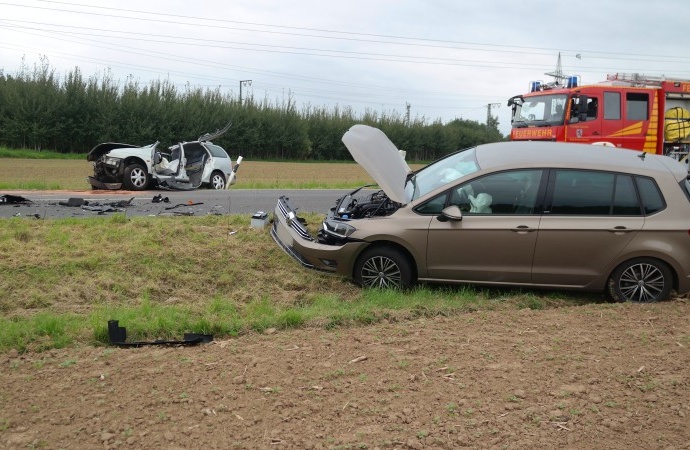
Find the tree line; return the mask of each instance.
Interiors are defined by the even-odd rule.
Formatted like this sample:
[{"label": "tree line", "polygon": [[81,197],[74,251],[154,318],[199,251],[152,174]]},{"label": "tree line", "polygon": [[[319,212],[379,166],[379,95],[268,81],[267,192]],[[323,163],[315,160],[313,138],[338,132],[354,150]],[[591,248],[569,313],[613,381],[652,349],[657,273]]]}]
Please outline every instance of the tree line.
[{"label": "tree line", "polygon": [[228,121],[233,122],[230,130],[214,142],[224,147],[232,154],[252,159],[309,160],[352,160],[341,140],[342,135],[354,124],[363,123],[379,128],[401,149],[406,150],[408,161],[430,161],[456,150],[482,143],[503,140],[496,119],[487,124],[460,119],[445,123],[420,117],[411,118],[395,112],[386,113],[368,109],[359,114],[349,107],[328,108],[309,105],[299,108],[291,95],[282,100],[259,99],[249,96],[241,101],[220,89],[177,87],[168,80],[157,80],[144,85],[130,77],[123,84],[108,74],[85,77],[77,67],[62,77],[44,61],[31,68],[24,66],[14,76],[0,72],[0,146],[56,151],[62,153],[84,153],[100,142],[116,142],[144,145],[159,141],[166,146],[182,141],[191,141],[206,133],[223,127]]}]

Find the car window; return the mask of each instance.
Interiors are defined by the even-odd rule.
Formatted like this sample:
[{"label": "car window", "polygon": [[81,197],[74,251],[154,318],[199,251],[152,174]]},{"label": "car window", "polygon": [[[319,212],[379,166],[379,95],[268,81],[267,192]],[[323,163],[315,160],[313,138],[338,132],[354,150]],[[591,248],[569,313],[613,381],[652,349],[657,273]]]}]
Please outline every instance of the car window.
[{"label": "car window", "polygon": [[426,166],[414,174],[405,186],[405,190],[408,198],[415,199],[419,198],[444,185],[452,182],[479,170],[475,154],[475,149],[471,148],[463,151],[457,152]]},{"label": "car window", "polygon": [[646,216],[657,212],[665,208],[665,203],[662,194],[653,179],[645,177],[637,177],[636,179],[638,188],[642,202],[643,209]]},{"label": "car window", "polygon": [[556,170],[553,186],[553,196],[550,211],[551,215],[610,215],[615,183],[615,174],[603,172],[574,170]]},{"label": "car window", "polygon": [[206,143],[205,145],[213,157],[220,158],[228,158],[228,156],[224,149],[214,144]]},{"label": "car window", "polygon": [[427,201],[423,204],[415,208],[415,212],[425,215],[436,215],[441,213],[444,208],[446,204],[446,200],[448,196],[448,192],[443,193]]},{"label": "car window", "polygon": [[542,172],[542,170],[531,169],[529,170],[516,170],[497,173],[478,178],[458,186],[451,190],[450,205],[457,205],[465,214],[492,214],[496,215],[515,214],[532,214],[536,212],[536,204]]},{"label": "car window", "polygon": [[552,176],[553,195],[549,212],[553,215],[589,215],[593,216],[608,215],[631,216],[649,215],[664,209],[666,205],[660,190],[652,178],[644,177],[634,177],[630,175],[605,172],[580,170],[564,170],[555,170],[555,176]]},{"label": "car window", "polygon": [[686,196],[690,201],[690,180],[686,179],[680,183]]},{"label": "car window", "polygon": [[640,203],[637,196],[633,182],[632,176],[617,174],[616,180],[612,215],[641,215]]}]

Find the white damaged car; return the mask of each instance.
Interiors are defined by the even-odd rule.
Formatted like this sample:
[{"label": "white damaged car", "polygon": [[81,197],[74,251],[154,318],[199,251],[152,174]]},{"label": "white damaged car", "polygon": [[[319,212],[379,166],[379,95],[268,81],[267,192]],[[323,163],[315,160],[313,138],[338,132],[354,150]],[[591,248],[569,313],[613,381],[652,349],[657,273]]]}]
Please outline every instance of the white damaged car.
[{"label": "white damaged car", "polygon": [[230,176],[233,171],[232,160],[224,149],[210,141],[225,133],[230,128],[229,124],[213,133],[208,133],[191,142],[181,142],[166,149],[159,148],[159,142],[145,146],[117,143],[102,143],[95,146],[87,155],[87,160],[94,163],[94,175],[88,177],[88,181],[94,189],[122,189],[139,191],[158,186],[171,189],[190,190],[205,186],[214,189],[226,189],[228,180],[234,185],[235,178]]}]

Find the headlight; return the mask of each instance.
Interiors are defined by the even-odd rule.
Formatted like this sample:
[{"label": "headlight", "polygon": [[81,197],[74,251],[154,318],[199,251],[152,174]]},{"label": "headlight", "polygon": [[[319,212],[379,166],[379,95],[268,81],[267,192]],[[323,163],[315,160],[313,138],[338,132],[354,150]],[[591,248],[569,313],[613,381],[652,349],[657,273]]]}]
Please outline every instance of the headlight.
[{"label": "headlight", "polygon": [[121,159],[116,157],[106,156],[104,159],[104,164],[108,166],[117,167],[120,165]]},{"label": "headlight", "polygon": [[339,237],[344,238],[349,236],[356,231],[356,228],[346,223],[339,221],[329,220],[323,222],[323,230],[327,233]]}]

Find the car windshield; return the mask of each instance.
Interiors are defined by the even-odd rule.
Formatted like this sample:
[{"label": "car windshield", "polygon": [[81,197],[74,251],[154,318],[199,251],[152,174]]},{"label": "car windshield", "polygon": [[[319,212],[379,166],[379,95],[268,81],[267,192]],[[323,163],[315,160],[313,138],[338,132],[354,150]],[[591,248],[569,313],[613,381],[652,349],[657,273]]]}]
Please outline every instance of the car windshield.
[{"label": "car windshield", "polygon": [[526,97],[522,103],[516,106],[512,120],[513,127],[540,126],[544,126],[555,125],[564,123],[564,114],[567,98],[567,94],[549,94],[536,96]]},{"label": "car windshield", "polygon": [[475,155],[475,147],[454,153],[427,166],[421,169],[411,176],[405,186],[406,196],[413,200],[422,197],[432,191],[441,186],[456,180],[479,170]]}]

